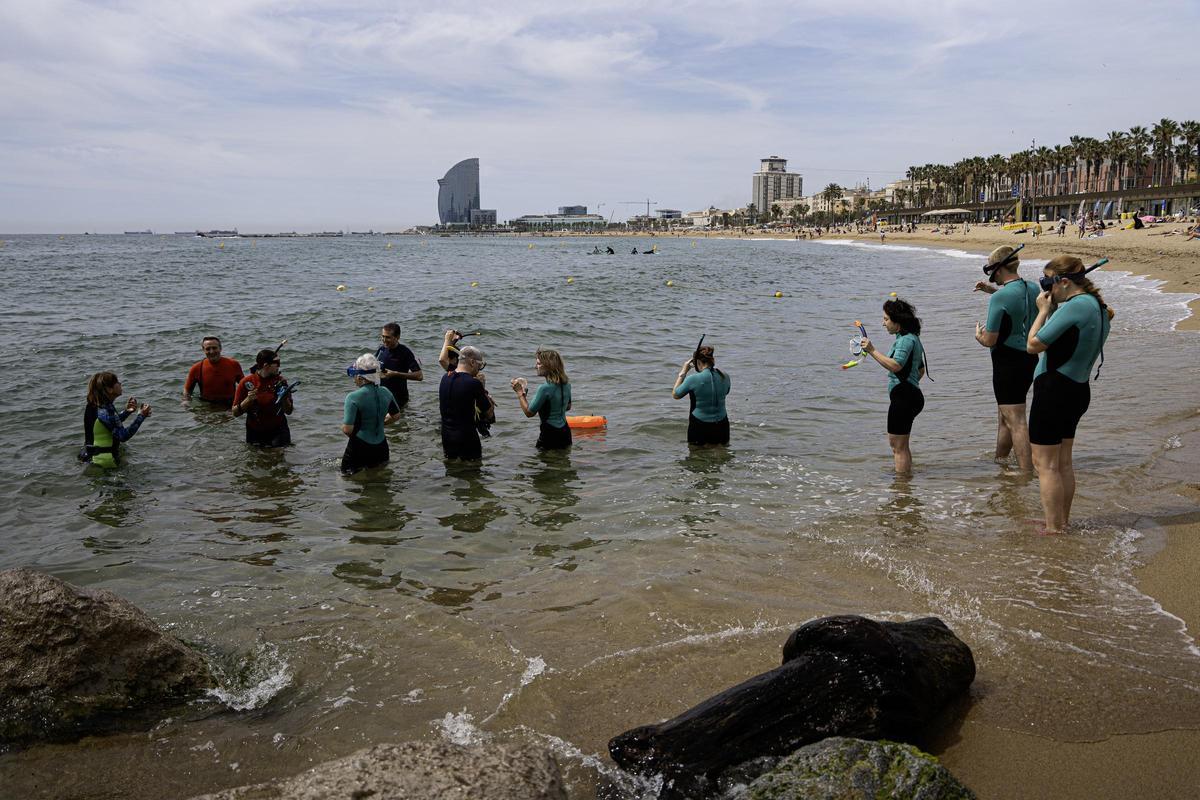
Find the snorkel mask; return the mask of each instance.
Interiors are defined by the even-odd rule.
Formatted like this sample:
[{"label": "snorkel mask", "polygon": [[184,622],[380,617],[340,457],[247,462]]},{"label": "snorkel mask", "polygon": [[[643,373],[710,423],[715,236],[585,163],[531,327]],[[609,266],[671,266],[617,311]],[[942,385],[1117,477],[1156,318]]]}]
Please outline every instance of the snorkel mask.
[{"label": "snorkel mask", "polygon": [[1056,283],[1062,280],[1070,280],[1078,284],[1087,274],[1108,262],[1108,258],[1103,258],[1091,266],[1079,272],[1070,273],[1062,275],[1042,276],[1039,280],[1039,284],[1043,291],[1050,291]]},{"label": "snorkel mask", "polygon": [[697,362],[701,355],[701,348],[706,335],[707,334],[702,334],[693,353],[692,362],[692,367],[699,373],[700,368]]},{"label": "snorkel mask", "polygon": [[346,374],[350,377],[356,377],[372,375],[377,373],[378,369],[360,369],[352,365],[346,368]]},{"label": "snorkel mask", "polygon": [[1010,254],[1003,259],[993,264],[985,264],[982,268],[983,272],[987,275],[990,282],[997,283],[995,276],[1000,269],[1017,260],[1019,251],[1024,248],[1025,244],[1021,243]]}]

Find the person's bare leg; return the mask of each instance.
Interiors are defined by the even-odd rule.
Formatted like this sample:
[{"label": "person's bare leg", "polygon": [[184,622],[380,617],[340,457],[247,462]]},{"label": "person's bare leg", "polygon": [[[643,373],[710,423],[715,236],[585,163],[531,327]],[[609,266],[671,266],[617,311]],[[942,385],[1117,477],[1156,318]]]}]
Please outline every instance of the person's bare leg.
[{"label": "person's bare leg", "polygon": [[912,459],[911,452],[909,448],[910,435],[897,435],[889,434],[888,438],[894,457],[895,471],[897,475],[911,475]]},{"label": "person's bare leg", "polygon": [[998,418],[995,454],[996,461],[1001,461],[1006,460],[1013,447],[1013,440],[1012,433],[1007,424],[1004,412],[1004,406],[998,406],[997,420]]},{"label": "person's bare leg", "polygon": [[1021,470],[1028,472],[1032,469],[1032,461],[1025,404],[999,405],[1000,413],[1010,436],[1011,448],[1016,457]]},{"label": "person's bare leg", "polygon": [[1038,473],[1040,494],[1044,512],[1046,533],[1060,533],[1066,523],[1062,515],[1063,507],[1063,489],[1061,476],[1058,470],[1060,445],[1041,445],[1033,444],[1032,449],[1032,457]]},{"label": "person's bare leg", "polygon": [[1075,473],[1073,467],[1073,439],[1064,439],[1061,446],[1058,462],[1058,471],[1063,493],[1061,503],[1062,522],[1064,527],[1069,523],[1071,510],[1076,487]]}]

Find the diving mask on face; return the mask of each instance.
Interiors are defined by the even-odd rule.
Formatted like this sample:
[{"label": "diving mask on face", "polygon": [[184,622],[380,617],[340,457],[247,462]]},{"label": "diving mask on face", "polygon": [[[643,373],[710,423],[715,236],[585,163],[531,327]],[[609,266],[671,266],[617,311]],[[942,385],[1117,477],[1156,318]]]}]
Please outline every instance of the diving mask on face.
[{"label": "diving mask on face", "polygon": [[1087,274],[1108,262],[1108,258],[1104,258],[1082,271],[1062,275],[1042,276],[1039,280],[1039,284],[1043,291],[1050,291],[1057,282],[1061,280],[1071,280],[1077,283],[1084,278]]},{"label": "diving mask on face", "polygon": [[996,282],[995,276],[999,269],[1004,267],[1018,259],[1019,251],[1024,248],[1025,244],[1020,244],[1007,256],[1003,259],[993,264],[985,264],[982,269],[992,283]]},{"label": "diving mask on face", "polygon": [[375,374],[378,370],[374,369],[360,369],[354,366],[351,366],[346,368],[346,374],[350,377],[355,377],[371,375]]}]

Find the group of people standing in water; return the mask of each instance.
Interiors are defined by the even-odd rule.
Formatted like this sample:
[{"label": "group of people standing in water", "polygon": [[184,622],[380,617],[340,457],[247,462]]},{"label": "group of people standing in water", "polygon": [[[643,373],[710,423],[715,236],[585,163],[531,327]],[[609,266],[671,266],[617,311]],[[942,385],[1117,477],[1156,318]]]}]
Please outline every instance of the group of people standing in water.
[{"label": "group of people standing in water", "polygon": [[[995,455],[998,461],[1014,455],[1021,470],[1037,472],[1047,531],[1060,531],[1068,523],[1075,487],[1072,454],[1077,427],[1090,402],[1089,374],[1097,358],[1101,362],[1113,315],[1077,257],[1059,256],[1046,264],[1039,285],[1020,277],[1018,250],[1007,246],[994,249],[983,268],[988,280],[975,283],[975,290],[990,294],[986,320],[976,325],[975,340],[991,352],[993,390],[998,409]],[[378,351],[359,356],[346,372],[356,386],[345,398],[341,428],[348,440],[340,467],[347,474],[386,463],[390,456],[384,427],[397,419],[409,399],[408,382],[425,380],[419,358],[399,340],[400,326],[395,322],[382,326]],[[182,394],[188,399],[197,389],[202,400],[229,408],[234,416],[246,416],[246,442],[260,447],[281,447],[292,443],[289,425],[295,387],[281,375],[280,347],[260,350],[248,376],[236,360],[223,356],[220,339],[210,335],[201,342],[205,358],[190,367]],[[912,304],[893,295],[883,305],[883,326],[895,339],[885,356],[862,331],[861,351],[889,372],[887,432],[897,475],[911,472],[910,435],[925,402],[919,383],[929,372],[921,337],[921,323]],[[482,373],[487,363],[480,348],[460,343],[472,333],[448,330],[437,361],[442,371],[439,393],[441,442],[446,459],[478,460],[496,413]],[[675,399],[689,398],[688,443],[697,446],[729,444],[730,428],[725,402],[733,382],[716,364],[715,351],[701,339],[690,358],[682,364],[671,392]],[[120,444],[132,437],[151,414],[151,408],[131,398],[119,413],[114,406],[124,389],[114,372],[99,372],[89,380],[84,418],[85,444],[79,458],[102,467],[116,467],[120,461]],[[514,377],[509,384],[525,417],[539,416],[538,449],[565,449],[573,443],[567,413],[572,407],[571,385],[560,353],[541,347],[534,354],[534,370],[543,381],[531,394],[528,380]],[[1025,401],[1032,385],[1033,399],[1027,418]]]}]

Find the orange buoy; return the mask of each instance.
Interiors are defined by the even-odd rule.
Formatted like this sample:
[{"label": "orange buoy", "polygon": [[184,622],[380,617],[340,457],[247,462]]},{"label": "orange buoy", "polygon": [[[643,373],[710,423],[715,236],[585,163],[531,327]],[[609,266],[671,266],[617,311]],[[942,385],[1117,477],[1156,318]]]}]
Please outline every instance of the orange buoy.
[{"label": "orange buoy", "polygon": [[574,429],[595,429],[606,428],[607,420],[605,416],[567,416],[566,420],[569,428]]}]

